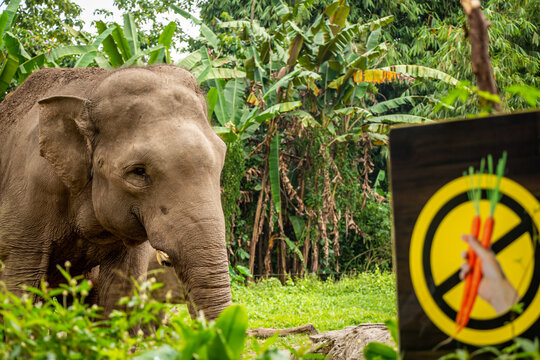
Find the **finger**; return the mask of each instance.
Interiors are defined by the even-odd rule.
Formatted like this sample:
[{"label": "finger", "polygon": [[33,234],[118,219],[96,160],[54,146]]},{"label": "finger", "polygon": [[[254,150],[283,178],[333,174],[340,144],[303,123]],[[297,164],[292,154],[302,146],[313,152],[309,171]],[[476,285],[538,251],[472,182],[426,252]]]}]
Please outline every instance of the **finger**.
[{"label": "finger", "polygon": [[463,252],[462,250],[461,256],[464,260],[468,260],[468,252],[469,251],[465,250]]},{"label": "finger", "polygon": [[467,275],[470,271],[470,267],[468,263],[463,263],[460,268],[459,278],[462,280],[464,280]]},{"label": "finger", "polygon": [[469,244],[469,245],[472,249],[480,258],[484,259],[489,256],[490,251],[483,247],[481,243],[474,237],[473,236],[464,234],[463,236],[462,234],[462,239]]}]

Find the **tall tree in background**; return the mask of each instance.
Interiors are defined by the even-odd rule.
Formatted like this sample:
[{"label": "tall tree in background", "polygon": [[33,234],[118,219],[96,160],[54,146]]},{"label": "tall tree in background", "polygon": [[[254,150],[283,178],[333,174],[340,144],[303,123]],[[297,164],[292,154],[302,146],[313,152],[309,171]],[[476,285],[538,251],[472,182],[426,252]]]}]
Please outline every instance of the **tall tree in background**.
[{"label": "tall tree in background", "polygon": [[[395,21],[383,30],[381,37],[387,41],[389,48],[385,58],[381,60],[381,65],[404,63],[422,65],[443,71],[456,78],[468,80],[474,84],[474,77],[468,62],[462,60],[470,57],[470,51],[466,37],[466,19],[459,1],[404,0],[398,1],[359,0],[352,3],[348,19],[351,23],[364,22],[393,14]],[[491,24],[489,35],[492,40],[489,48],[498,87],[502,90],[512,85],[528,85],[540,89],[540,39],[538,27],[540,23],[540,2],[536,0],[488,0],[483,3],[487,19]],[[208,0],[200,3],[201,17],[205,23],[210,24],[214,19],[249,18],[253,0],[234,0],[230,1]],[[435,102],[417,107],[413,114],[440,118],[461,116],[478,111],[475,96],[470,96],[467,101],[434,113]],[[409,86],[385,88],[381,89],[386,96],[393,97],[403,94],[410,95],[433,94],[437,97],[444,95],[446,91],[436,84],[421,83]],[[255,19],[264,27],[273,28],[277,26],[279,17],[275,10],[280,0],[255,0]],[[313,0],[297,5],[299,14],[308,14],[296,19],[299,23],[306,23],[315,20],[312,15],[322,11],[332,1],[328,0]],[[503,109],[514,110],[530,107],[525,99],[502,94]],[[296,1],[286,0],[286,4],[293,5]]]},{"label": "tall tree in background", "polygon": [[[10,31],[16,36],[23,45],[30,56],[34,56],[40,53],[59,46],[72,44],[73,40],[73,32],[69,29],[81,30],[84,22],[79,18],[82,10],[78,5],[69,0],[22,0],[18,14]],[[11,2],[6,0],[5,3]]]}]

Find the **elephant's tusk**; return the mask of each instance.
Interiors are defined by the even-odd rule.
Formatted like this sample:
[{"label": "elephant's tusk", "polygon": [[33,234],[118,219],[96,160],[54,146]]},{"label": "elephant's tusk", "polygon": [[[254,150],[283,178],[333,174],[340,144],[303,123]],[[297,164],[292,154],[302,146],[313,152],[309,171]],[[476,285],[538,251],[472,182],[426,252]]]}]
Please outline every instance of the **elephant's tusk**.
[{"label": "elephant's tusk", "polygon": [[158,263],[162,266],[168,267],[172,267],[172,261],[171,263],[170,258],[165,252],[158,250],[156,250],[156,255]]}]

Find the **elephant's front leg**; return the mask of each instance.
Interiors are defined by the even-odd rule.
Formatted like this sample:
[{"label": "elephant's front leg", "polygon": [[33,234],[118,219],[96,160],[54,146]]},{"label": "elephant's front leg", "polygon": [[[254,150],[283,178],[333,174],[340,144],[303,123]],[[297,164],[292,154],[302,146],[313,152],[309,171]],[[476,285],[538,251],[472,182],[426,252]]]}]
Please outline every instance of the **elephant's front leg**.
[{"label": "elephant's front leg", "polygon": [[121,308],[116,304],[122,297],[132,295],[134,288],[134,280],[142,280],[145,278],[149,256],[150,256],[153,248],[146,242],[136,247],[130,248],[124,247],[107,255],[105,259],[100,264],[99,270],[98,291],[98,304],[104,308],[104,313],[108,315],[112,310]]},{"label": "elephant's front leg", "polygon": [[[24,286],[39,287],[40,281],[47,278],[47,272],[49,264],[50,250],[46,247],[35,249],[28,246],[24,247],[22,246],[10,249],[6,256],[3,257],[3,271],[1,271],[0,280],[4,282],[7,290],[17,296],[21,296],[26,291],[22,290]],[[37,299],[36,294],[33,299]]]}]

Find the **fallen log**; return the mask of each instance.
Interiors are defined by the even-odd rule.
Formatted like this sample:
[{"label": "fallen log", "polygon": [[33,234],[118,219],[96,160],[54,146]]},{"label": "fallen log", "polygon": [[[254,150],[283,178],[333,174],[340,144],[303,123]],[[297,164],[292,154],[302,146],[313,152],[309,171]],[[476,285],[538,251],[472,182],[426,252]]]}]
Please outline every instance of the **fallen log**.
[{"label": "fallen log", "polygon": [[290,328],[283,329],[271,328],[263,328],[247,329],[247,336],[256,336],[262,338],[268,338],[274,335],[276,332],[279,333],[279,336],[284,336],[298,334],[306,334],[310,335],[319,334],[315,327],[311,324],[307,324],[302,326]]},{"label": "fallen log", "polygon": [[323,333],[316,335],[310,336],[310,339],[313,343],[313,347],[317,349],[315,352],[329,356],[329,359],[336,360],[364,360],[363,349],[369,342],[378,342],[385,343],[391,346],[395,346],[390,334],[385,324],[378,323],[372,324],[361,324],[357,326],[350,326],[340,330],[336,330]]}]

